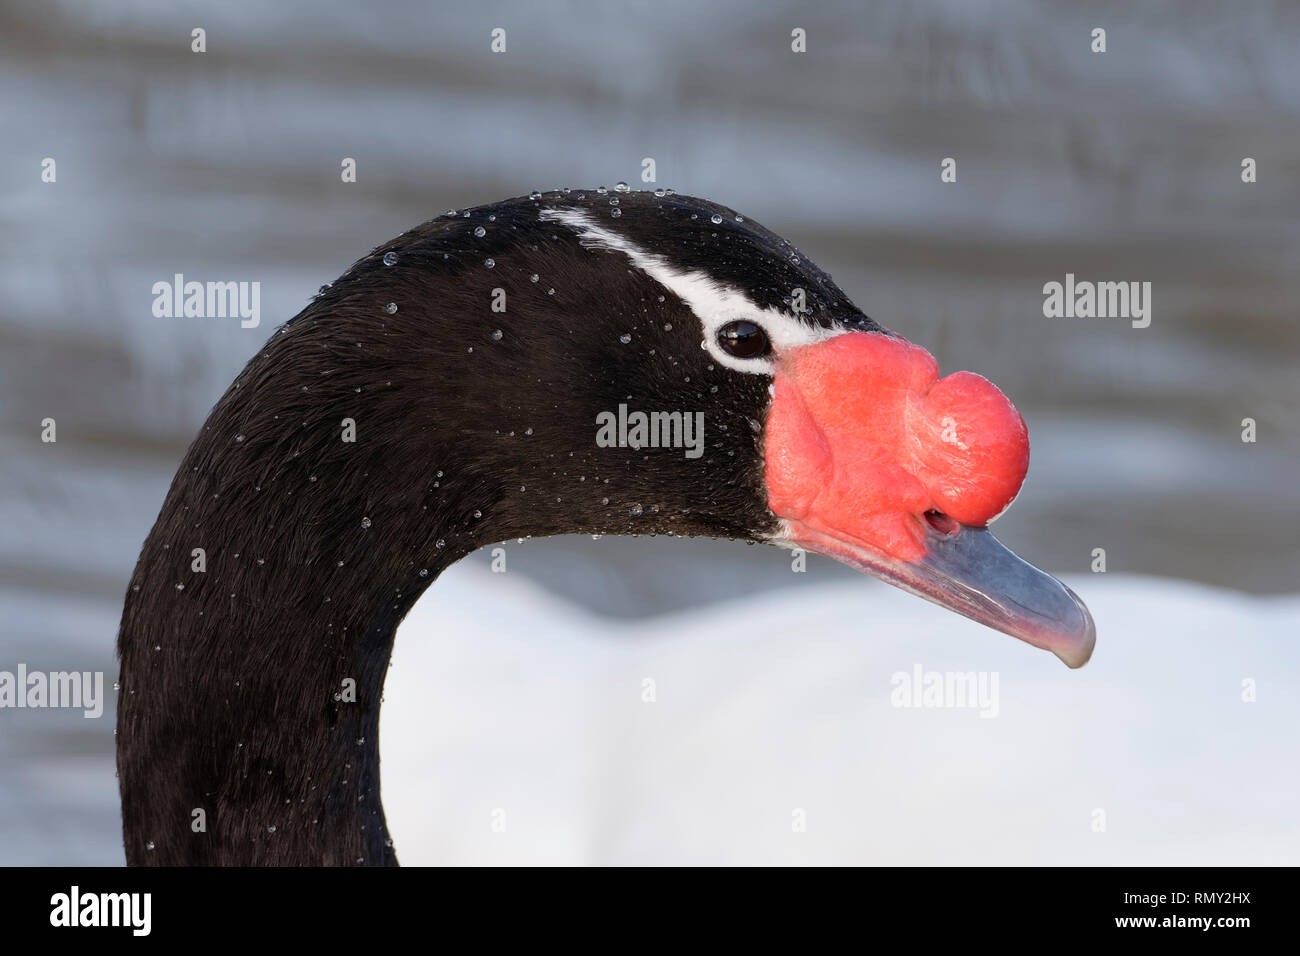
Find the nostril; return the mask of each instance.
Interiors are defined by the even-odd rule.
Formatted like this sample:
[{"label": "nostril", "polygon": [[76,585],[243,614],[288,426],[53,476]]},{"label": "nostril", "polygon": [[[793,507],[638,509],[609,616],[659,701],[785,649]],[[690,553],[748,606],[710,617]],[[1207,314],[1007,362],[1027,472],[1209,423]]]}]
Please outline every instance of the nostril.
[{"label": "nostril", "polygon": [[924,513],[925,521],[936,531],[944,535],[953,536],[960,531],[960,523],[943,512],[936,510],[929,510]]}]

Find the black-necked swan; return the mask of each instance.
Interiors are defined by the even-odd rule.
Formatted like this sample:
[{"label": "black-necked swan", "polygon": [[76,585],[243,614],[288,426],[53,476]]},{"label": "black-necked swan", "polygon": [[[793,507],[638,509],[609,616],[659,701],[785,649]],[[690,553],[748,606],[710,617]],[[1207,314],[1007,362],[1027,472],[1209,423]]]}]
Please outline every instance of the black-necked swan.
[{"label": "black-necked swan", "polygon": [[479,547],[510,538],[574,533],[702,535],[813,549],[1082,665],[1094,646],[1093,620],[1071,590],[1003,548],[985,527],[1019,492],[1028,464],[1027,428],[1012,403],[989,381],[966,371],[941,377],[931,355],[865,316],[826,275],[783,239],[726,207],[665,191],[637,192],[619,189],[558,190],[446,214],[403,234],[359,261],[271,337],[219,400],[179,467],[127,589],[119,637],[118,765],[129,864],[396,864],[380,800],[378,728],[382,688],[398,623],[442,570]]}]

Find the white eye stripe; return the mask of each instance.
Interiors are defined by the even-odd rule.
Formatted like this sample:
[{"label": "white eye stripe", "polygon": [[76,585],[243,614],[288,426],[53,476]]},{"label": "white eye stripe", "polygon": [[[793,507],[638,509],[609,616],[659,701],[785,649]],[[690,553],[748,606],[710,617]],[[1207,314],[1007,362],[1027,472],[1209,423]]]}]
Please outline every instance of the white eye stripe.
[{"label": "white eye stripe", "polygon": [[573,209],[544,209],[541,213],[542,220],[559,222],[577,232],[583,245],[624,253],[636,267],[686,303],[701,323],[703,346],[720,365],[745,373],[771,375],[775,366],[771,357],[744,359],[727,354],[717,343],[717,331],[730,322],[742,319],[754,322],[764,329],[775,353],[823,341],[844,333],[847,329],[812,326],[772,308],[760,307],[741,291],[719,282],[700,270],[684,271],[669,265],[663,257],[647,252],[623,236],[596,224],[584,212]]}]

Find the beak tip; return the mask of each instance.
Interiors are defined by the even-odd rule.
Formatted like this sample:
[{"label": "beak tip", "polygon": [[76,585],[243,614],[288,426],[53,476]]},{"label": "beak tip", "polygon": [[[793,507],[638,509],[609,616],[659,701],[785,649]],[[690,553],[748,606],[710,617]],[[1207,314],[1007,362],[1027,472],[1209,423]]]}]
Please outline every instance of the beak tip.
[{"label": "beak tip", "polygon": [[1080,616],[1080,628],[1076,631],[1078,635],[1053,648],[1053,653],[1071,669],[1077,669],[1088,663],[1092,655],[1096,641],[1096,627],[1088,608],[1072,589],[1062,584],[1063,588],[1075,604]]}]

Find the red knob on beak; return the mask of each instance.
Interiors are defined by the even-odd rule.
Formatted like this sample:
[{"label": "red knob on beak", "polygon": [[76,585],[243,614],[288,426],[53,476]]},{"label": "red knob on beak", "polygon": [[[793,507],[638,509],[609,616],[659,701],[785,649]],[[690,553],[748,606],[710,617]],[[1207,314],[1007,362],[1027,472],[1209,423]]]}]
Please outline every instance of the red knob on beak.
[{"label": "red knob on beak", "polygon": [[786,540],[824,553],[1055,653],[1073,667],[1088,660],[1095,633],[1087,608],[1064,585],[1015,557],[984,529],[1017,495],[1028,471],[1028,429],[1012,402],[986,378],[961,371],[940,379],[936,361],[925,350],[889,333],[848,333],[785,353],[778,362],[765,435],[765,467],[770,510],[785,521]]},{"label": "red knob on beak", "polygon": [[1028,432],[1022,417],[1002,392],[986,378],[963,370],[939,380],[917,401],[908,402],[907,428],[916,440],[913,456],[914,468],[934,500],[936,509],[967,525],[986,525],[1007,508],[1019,491],[1027,472],[1029,457]]}]

